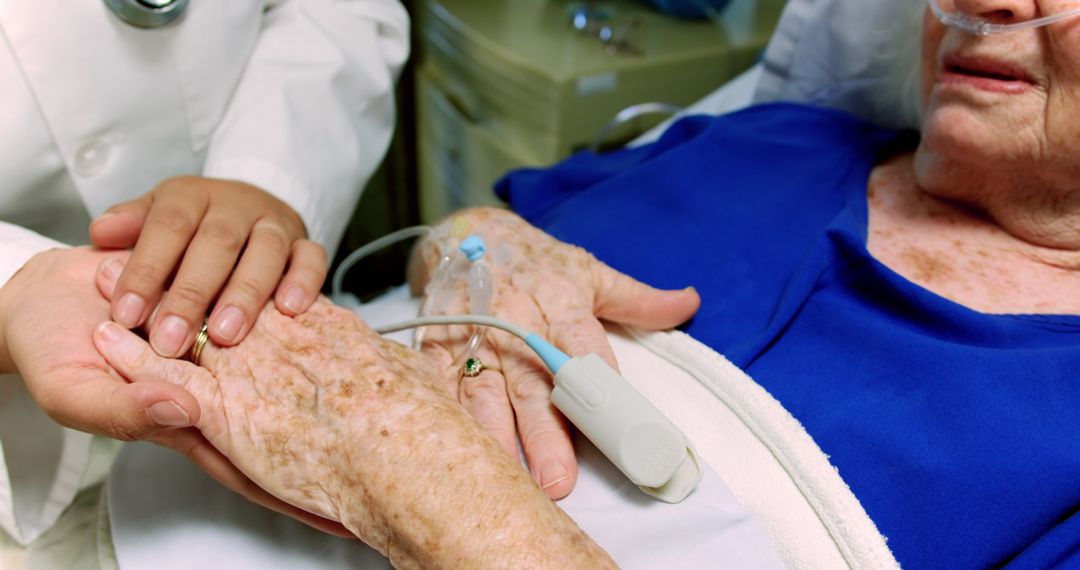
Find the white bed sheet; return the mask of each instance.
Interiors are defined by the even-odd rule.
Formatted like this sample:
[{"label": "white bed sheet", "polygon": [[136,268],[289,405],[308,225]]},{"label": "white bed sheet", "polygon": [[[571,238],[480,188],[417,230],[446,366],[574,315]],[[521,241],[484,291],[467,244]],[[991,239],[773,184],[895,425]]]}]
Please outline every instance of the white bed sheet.
[{"label": "white bed sheet", "polygon": [[[360,543],[323,535],[287,518],[250,504],[217,484],[178,455],[146,443],[127,446],[117,460],[108,481],[108,501],[113,541],[120,567],[125,570],[158,570],[219,567],[275,569],[312,568],[388,568],[386,560]],[[761,523],[740,505],[726,484],[709,468],[697,490],[684,502],[674,506],[650,499],[631,484],[586,441],[578,441],[581,475],[572,495],[558,503],[625,568],[783,568],[784,562]],[[415,316],[416,305],[401,291],[359,311],[373,325]],[[616,346],[617,355],[636,345],[624,337]]]}]

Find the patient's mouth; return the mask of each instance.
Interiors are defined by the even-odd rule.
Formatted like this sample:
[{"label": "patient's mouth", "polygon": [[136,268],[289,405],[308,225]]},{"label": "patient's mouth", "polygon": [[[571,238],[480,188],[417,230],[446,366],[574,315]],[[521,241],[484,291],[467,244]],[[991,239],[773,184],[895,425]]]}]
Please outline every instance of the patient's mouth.
[{"label": "patient's mouth", "polygon": [[1027,72],[1018,66],[1005,61],[986,58],[947,56],[937,82],[944,84],[973,87],[977,89],[1002,93],[1017,93],[1024,92],[1035,86],[1035,82]]}]

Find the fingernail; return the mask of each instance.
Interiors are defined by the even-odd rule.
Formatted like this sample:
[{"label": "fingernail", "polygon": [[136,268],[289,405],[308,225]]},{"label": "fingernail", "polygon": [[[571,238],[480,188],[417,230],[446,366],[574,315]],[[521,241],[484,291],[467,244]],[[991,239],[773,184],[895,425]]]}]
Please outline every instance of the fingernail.
[{"label": "fingernail", "polygon": [[115,315],[116,322],[128,329],[133,328],[138,325],[141,316],[145,308],[145,301],[138,294],[129,292],[123,295],[116,304]]},{"label": "fingernail", "polygon": [[546,464],[540,471],[540,480],[541,488],[545,490],[566,480],[569,478],[569,474],[563,465],[557,461],[553,461]]},{"label": "fingernail", "polygon": [[234,341],[239,334],[244,323],[244,314],[237,306],[230,305],[215,316],[212,325],[218,336],[228,341]]},{"label": "fingernail", "polygon": [[191,425],[191,421],[189,416],[179,405],[172,401],[163,401],[154,404],[147,409],[147,413],[151,420],[160,426],[169,427],[186,427]]},{"label": "fingernail", "polygon": [[98,325],[97,330],[99,337],[108,343],[114,343],[120,339],[122,334],[123,329],[116,323],[109,321],[105,321]]},{"label": "fingernail", "polygon": [[121,273],[123,268],[123,263],[118,259],[115,258],[108,261],[102,269],[103,274],[109,281],[115,281]]},{"label": "fingernail", "polygon": [[96,330],[99,338],[103,341],[103,348],[113,360],[130,363],[137,360],[142,350],[136,338],[128,334],[126,330],[116,323],[109,321],[99,324]]},{"label": "fingernail", "polygon": [[688,286],[682,291],[687,292],[695,292],[697,291],[695,287],[693,286]]},{"label": "fingernail", "polygon": [[155,351],[162,356],[172,358],[177,357],[190,331],[190,325],[181,317],[174,315],[169,315],[155,329],[151,338],[151,343]]},{"label": "fingernail", "polygon": [[282,302],[285,307],[290,311],[297,313],[302,311],[306,299],[306,295],[303,289],[298,286],[291,286],[284,294]]}]

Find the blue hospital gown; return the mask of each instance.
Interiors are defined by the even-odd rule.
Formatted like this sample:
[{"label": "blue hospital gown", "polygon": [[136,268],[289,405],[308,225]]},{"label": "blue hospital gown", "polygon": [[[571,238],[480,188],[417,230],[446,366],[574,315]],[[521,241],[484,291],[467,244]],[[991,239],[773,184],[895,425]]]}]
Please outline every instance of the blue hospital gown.
[{"label": "blue hospital gown", "polygon": [[913,148],[917,135],[886,130],[834,111],[778,103],[719,117],[691,117],[678,122],[656,143],[607,155],[579,154],[551,168],[518,170],[500,181],[496,190],[525,218],[563,240],[583,246],[609,265],[660,288],[696,286],[703,298],[702,308],[684,331],[729,358],[764,387],[798,419],[837,468],[883,534],[898,561],[906,568],[1043,567],[1080,564],[1080,317],[1047,315],[986,315],[962,307],[909,282],[872,258],[866,248],[868,176],[874,165],[890,154]]}]

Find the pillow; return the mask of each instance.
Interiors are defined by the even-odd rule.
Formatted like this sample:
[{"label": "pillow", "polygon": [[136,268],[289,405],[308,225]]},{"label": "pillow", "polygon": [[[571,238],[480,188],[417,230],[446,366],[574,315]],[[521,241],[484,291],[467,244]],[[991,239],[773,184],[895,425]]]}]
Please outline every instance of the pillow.
[{"label": "pillow", "polygon": [[880,125],[893,128],[916,128],[920,125],[919,104],[919,57],[922,15],[926,5],[925,0],[789,0],[763,57],[763,71],[754,95],[754,102],[785,100],[811,103],[844,110]]}]

